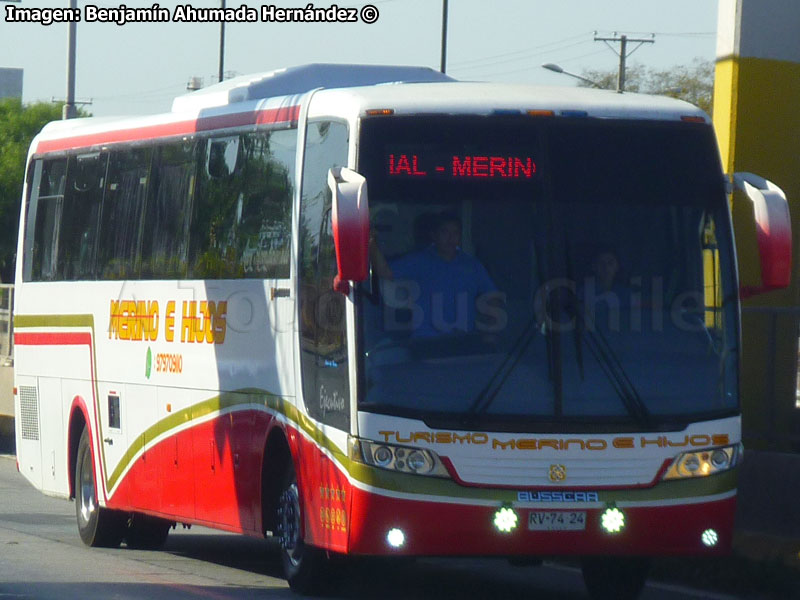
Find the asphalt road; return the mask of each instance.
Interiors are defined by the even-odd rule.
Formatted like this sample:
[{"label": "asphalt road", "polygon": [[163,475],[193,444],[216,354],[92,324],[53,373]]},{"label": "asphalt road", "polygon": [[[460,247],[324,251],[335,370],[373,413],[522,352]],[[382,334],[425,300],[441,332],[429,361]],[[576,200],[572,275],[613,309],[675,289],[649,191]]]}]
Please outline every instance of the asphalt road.
[{"label": "asphalt road", "polygon": [[[121,549],[90,549],[81,543],[75,522],[74,503],[46,497],[34,489],[17,473],[13,458],[0,456],[0,600],[79,600],[178,599],[295,598],[282,578],[276,544],[199,528],[173,530],[164,549],[156,552]],[[582,600],[587,598],[578,569],[548,563],[538,567],[514,567],[501,560],[455,560],[427,559],[398,564],[371,561],[342,566],[336,597],[360,599],[479,599],[534,598],[542,600]],[[734,597],[649,582],[641,600],[728,600]]]}]

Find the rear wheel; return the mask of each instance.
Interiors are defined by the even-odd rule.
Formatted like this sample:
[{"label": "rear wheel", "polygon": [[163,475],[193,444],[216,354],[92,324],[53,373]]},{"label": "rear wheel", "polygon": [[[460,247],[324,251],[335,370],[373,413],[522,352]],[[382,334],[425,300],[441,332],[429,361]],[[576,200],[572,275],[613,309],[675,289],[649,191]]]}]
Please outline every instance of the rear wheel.
[{"label": "rear wheel", "polygon": [[82,540],[86,545],[93,547],[117,547],[121,542],[125,531],[126,515],[120,512],[100,507],[97,498],[92,451],[90,446],[88,431],[84,427],[78,446],[74,484],[76,507],[76,514],[79,533]]},{"label": "rear wheel", "polygon": [[582,560],[582,570],[584,581],[590,596],[594,600],[634,600],[638,598],[646,582],[650,566],[650,560],[645,557],[587,557]]},{"label": "rear wheel", "polygon": [[163,519],[138,513],[134,513],[128,522],[126,531],[124,536],[128,547],[132,549],[155,550],[162,548],[165,543],[169,533],[172,523]]},{"label": "rear wheel", "polygon": [[292,591],[303,594],[321,593],[327,581],[327,560],[325,554],[319,549],[305,544],[302,533],[302,509],[298,484],[293,467],[290,465],[285,477],[278,503],[277,516],[277,530],[285,576]]}]

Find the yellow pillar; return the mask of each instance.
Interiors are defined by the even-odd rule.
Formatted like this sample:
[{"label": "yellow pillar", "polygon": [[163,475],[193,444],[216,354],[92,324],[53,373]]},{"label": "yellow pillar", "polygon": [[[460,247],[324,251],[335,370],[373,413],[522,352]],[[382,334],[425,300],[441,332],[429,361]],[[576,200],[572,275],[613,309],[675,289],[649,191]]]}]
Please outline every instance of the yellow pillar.
[{"label": "yellow pillar", "polygon": [[[713,119],[726,172],[751,171],[771,180],[783,189],[789,201],[793,228],[794,272],[800,267],[800,116],[800,4],[797,0],[720,0]],[[796,403],[796,387],[798,344],[798,316],[793,309],[798,306],[798,278],[793,275],[790,288],[757,296],[743,302],[741,386],[745,443],[750,447],[800,451],[800,411]],[[746,279],[748,273],[758,272],[758,255],[739,243],[740,276]],[[734,201],[734,226],[737,238],[746,239],[751,224],[740,218],[746,208],[738,195]]]}]

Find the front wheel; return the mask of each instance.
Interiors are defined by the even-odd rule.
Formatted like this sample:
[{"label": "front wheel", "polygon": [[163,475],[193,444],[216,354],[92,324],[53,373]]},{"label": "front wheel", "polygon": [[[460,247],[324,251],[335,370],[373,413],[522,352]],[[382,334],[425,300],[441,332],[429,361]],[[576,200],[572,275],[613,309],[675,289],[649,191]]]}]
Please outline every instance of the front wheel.
[{"label": "front wheel", "polygon": [[585,584],[592,600],[634,600],[638,598],[646,582],[650,566],[650,560],[645,557],[587,557],[582,560],[582,572]]},{"label": "front wheel", "polygon": [[327,560],[325,554],[319,549],[305,544],[302,533],[302,509],[299,489],[294,469],[290,466],[285,477],[278,503],[277,516],[277,530],[284,572],[287,580],[292,591],[302,594],[312,594],[321,592],[327,580]]},{"label": "front wheel", "polygon": [[126,524],[126,514],[100,507],[97,500],[96,486],[92,453],[89,441],[88,430],[84,428],[78,446],[74,486],[76,506],[76,514],[79,533],[84,544],[91,547],[118,547],[124,535]]}]

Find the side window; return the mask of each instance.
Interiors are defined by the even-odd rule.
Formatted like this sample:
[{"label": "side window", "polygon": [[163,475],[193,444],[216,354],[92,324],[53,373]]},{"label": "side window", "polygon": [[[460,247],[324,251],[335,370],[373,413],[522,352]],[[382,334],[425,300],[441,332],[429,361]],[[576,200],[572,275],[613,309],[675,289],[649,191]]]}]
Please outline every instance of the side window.
[{"label": "side window", "polygon": [[100,220],[100,228],[97,258],[97,278],[106,280],[136,278],[138,274],[137,258],[148,187],[152,152],[152,148],[131,148],[114,151],[110,154],[107,180]]},{"label": "side window", "polygon": [[185,277],[188,252],[189,222],[194,194],[197,157],[201,145],[191,140],[156,147],[148,192],[144,231],[142,237],[141,262],[141,278],[146,279],[168,279]]},{"label": "side window", "polygon": [[58,237],[57,225],[60,221],[66,183],[67,161],[65,157],[51,160],[38,160],[34,166],[34,179],[26,214],[26,234],[23,276],[26,281],[54,280],[56,276]]},{"label": "side window", "polygon": [[200,171],[196,204],[193,220],[190,259],[191,276],[197,278],[289,278],[291,235],[291,215],[297,130],[277,130],[209,140],[204,161],[206,167]]},{"label": "side window", "polygon": [[105,184],[108,153],[97,153],[81,154],[70,156],[68,160],[66,186],[58,230],[57,278],[64,280],[94,279],[94,265],[97,241],[98,222]]},{"label": "side window", "polygon": [[332,289],[332,282],[337,270],[331,230],[331,193],[327,184],[327,175],[330,167],[347,165],[348,131],[345,124],[334,122],[309,123],[306,140],[301,207],[299,278],[301,361],[304,397],[308,412],[318,420],[345,430],[349,428],[349,390],[346,323],[345,315],[346,297]]},{"label": "side window", "polygon": [[57,226],[61,219],[61,212],[64,202],[64,190],[67,178],[67,158],[61,158],[53,160],[38,160],[34,166],[33,184],[31,188],[31,197],[28,202],[26,216],[23,277],[27,281],[49,281],[56,278],[56,263],[58,256],[58,231]]}]

